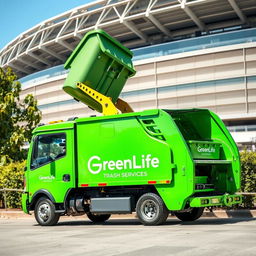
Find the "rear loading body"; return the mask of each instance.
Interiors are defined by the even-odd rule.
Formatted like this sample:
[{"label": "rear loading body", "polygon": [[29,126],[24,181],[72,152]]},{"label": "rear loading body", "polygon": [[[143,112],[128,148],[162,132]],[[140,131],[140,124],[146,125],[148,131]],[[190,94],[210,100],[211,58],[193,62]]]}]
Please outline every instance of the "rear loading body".
[{"label": "rear loading body", "polygon": [[[49,125],[38,127],[34,132],[33,143],[29,152],[26,175],[27,183],[26,191],[23,195],[23,208],[25,212],[36,209],[40,209],[43,217],[44,202],[40,198],[49,199],[55,212],[64,215],[90,214],[92,218],[99,217],[105,217],[112,213],[129,213],[137,210],[137,215],[144,214],[144,224],[147,224],[147,212],[151,210],[151,215],[155,208],[163,209],[162,215],[166,215],[168,211],[182,212],[186,213],[192,209],[202,209],[207,206],[230,206],[241,201],[241,196],[234,194],[240,187],[240,166],[238,150],[231,136],[220,119],[213,113],[208,110],[190,109],[192,110],[155,110],[104,117],[81,118],[70,122]],[[150,224],[160,224],[164,217]],[[154,206],[153,201],[159,201],[158,206]]]}]

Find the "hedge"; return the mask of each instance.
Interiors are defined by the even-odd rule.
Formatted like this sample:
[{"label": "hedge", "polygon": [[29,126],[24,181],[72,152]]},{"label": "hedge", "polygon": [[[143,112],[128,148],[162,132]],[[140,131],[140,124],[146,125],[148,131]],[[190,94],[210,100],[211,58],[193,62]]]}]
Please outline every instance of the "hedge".
[{"label": "hedge", "polygon": [[[21,161],[23,162],[10,163],[9,165],[1,166],[0,167],[0,188],[19,189],[23,189],[23,183],[24,173],[25,161]],[[7,196],[7,207],[10,208],[21,208],[21,192],[6,192]],[[0,200],[2,203],[2,207],[4,206],[3,203],[3,192],[0,192]]]},{"label": "hedge", "polygon": [[[241,175],[241,191],[244,192],[256,192],[256,152],[242,151],[241,153],[240,151],[241,165],[242,172]],[[255,206],[256,200],[256,196],[245,196],[243,202],[242,207],[247,208],[252,208]]]}]

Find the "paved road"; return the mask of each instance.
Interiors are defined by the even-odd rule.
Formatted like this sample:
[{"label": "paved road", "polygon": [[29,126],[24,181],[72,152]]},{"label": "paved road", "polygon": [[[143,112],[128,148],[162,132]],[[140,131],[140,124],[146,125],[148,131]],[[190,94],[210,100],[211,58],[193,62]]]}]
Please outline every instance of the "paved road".
[{"label": "paved road", "polygon": [[256,218],[227,219],[211,218],[202,218],[196,222],[184,224],[175,218],[169,219],[165,225],[153,227],[147,227],[143,226],[135,219],[111,219],[104,224],[100,225],[93,224],[87,220],[82,219],[75,219],[71,220],[67,218],[61,220],[57,226],[49,227],[39,227],[33,219],[0,219],[0,256],[18,256],[22,255],[31,256],[51,255],[94,256],[112,255],[121,256],[157,256],[178,255],[201,256],[199,255],[216,256],[225,255],[232,256],[237,255],[241,256],[256,255]]}]

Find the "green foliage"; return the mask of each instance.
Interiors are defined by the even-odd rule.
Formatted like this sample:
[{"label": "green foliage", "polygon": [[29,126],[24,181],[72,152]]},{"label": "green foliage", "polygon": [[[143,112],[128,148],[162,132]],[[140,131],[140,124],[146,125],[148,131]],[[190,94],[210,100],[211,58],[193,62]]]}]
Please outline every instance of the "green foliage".
[{"label": "green foliage", "polygon": [[8,164],[13,161],[15,162],[24,160],[26,156],[26,151],[22,147],[24,143],[30,141],[32,135],[32,131],[40,121],[41,117],[41,113],[37,107],[37,102],[31,94],[26,96],[22,101],[20,98],[21,86],[20,82],[17,81],[17,77],[12,70],[8,68],[4,70],[0,67],[0,165]]},{"label": "green foliage", "polygon": [[[241,161],[241,166],[242,170],[241,177],[241,191],[246,192],[256,192],[256,152],[254,152],[244,151],[240,153]],[[245,208],[252,208],[255,200],[255,197],[251,196],[245,196],[244,200],[244,204],[243,202]]]},{"label": "green foliage", "polygon": [[[16,163],[11,163],[7,165],[3,166],[0,166],[0,188],[19,189],[23,189],[23,181],[24,173],[25,161],[20,162]],[[10,208],[21,208],[21,192],[6,192],[7,196],[7,207]],[[3,201],[3,192],[0,192],[0,201],[4,202]]]}]

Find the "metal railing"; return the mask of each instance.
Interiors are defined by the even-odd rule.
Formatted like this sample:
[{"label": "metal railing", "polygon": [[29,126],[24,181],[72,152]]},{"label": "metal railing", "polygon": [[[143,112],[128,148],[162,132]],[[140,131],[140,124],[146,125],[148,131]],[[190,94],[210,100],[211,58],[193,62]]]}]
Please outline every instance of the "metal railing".
[{"label": "metal railing", "polygon": [[256,196],[256,192],[239,192],[236,194],[240,194],[244,196]]},{"label": "metal railing", "polygon": [[21,193],[25,190],[21,189],[16,189],[2,188],[1,190],[0,188],[0,192],[3,192],[3,199],[4,205],[4,209],[7,209],[7,192],[19,192]]}]

